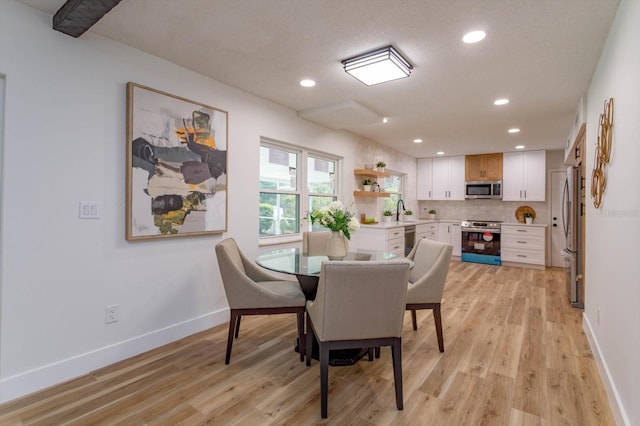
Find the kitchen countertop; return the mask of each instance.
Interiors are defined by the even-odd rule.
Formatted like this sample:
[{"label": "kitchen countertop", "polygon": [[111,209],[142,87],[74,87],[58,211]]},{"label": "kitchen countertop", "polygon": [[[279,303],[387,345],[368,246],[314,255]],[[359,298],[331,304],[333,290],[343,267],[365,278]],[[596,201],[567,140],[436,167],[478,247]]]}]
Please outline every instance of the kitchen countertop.
[{"label": "kitchen countertop", "polygon": [[548,227],[548,224],[536,223],[528,224],[517,222],[503,222],[502,225],[520,226],[531,227]]},{"label": "kitchen countertop", "polygon": [[425,220],[419,219],[417,220],[392,221],[388,222],[380,222],[376,224],[360,224],[361,228],[388,229],[389,228],[409,226],[421,224],[434,223],[438,222],[435,220]]},{"label": "kitchen countertop", "polygon": [[[360,224],[361,229],[362,228],[385,229],[431,223],[459,223],[463,220],[449,219],[418,219],[416,220],[411,220],[384,222],[380,222],[376,224]],[[518,222],[503,222],[502,225],[522,226],[533,227],[548,227],[548,224],[536,223],[530,224],[526,224]]]}]

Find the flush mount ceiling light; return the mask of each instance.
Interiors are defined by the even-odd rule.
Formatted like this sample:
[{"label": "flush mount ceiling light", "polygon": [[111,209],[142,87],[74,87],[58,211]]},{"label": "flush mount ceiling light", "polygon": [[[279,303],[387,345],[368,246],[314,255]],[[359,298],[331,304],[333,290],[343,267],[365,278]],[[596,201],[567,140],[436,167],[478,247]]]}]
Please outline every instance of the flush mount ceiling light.
[{"label": "flush mount ceiling light", "polygon": [[402,78],[405,78],[409,76],[413,67],[393,46],[389,45],[342,61],[345,71],[366,85],[370,86]]},{"label": "flush mount ceiling light", "polygon": [[494,105],[499,106],[505,105],[509,103],[510,102],[509,99],[503,98],[499,99],[497,99],[494,101]]},{"label": "flush mount ceiling light", "polygon": [[422,143],[423,141],[422,139],[418,138],[417,138],[412,141],[415,143]]},{"label": "flush mount ceiling light", "polygon": [[512,128],[508,130],[508,133],[515,134],[515,133],[519,133],[520,131],[520,129],[518,128]]},{"label": "flush mount ceiling light", "polygon": [[313,87],[317,84],[316,83],[314,80],[308,79],[304,79],[299,82],[299,83],[302,87],[311,88],[309,87]]},{"label": "flush mount ceiling light", "polygon": [[523,149],[526,147],[523,145],[518,145],[514,147],[516,148],[515,149],[521,150],[519,149]]}]

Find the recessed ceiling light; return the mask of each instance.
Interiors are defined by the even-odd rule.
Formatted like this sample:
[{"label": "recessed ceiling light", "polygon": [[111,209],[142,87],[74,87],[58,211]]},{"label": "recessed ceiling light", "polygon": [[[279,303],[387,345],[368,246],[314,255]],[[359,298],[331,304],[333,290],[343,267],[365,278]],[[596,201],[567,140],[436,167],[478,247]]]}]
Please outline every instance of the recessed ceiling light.
[{"label": "recessed ceiling light", "polygon": [[414,139],[413,142],[416,143],[422,143],[423,141],[422,139],[418,138],[416,139]]},{"label": "recessed ceiling light", "polygon": [[483,40],[486,36],[486,32],[479,30],[475,31],[473,31],[466,33],[463,37],[463,42],[469,44],[476,43]]},{"label": "recessed ceiling light", "polygon": [[510,102],[509,99],[503,98],[502,98],[494,101],[494,105],[499,106],[508,104]]},{"label": "recessed ceiling light", "polygon": [[388,117],[383,117],[382,122],[384,123],[388,123],[389,119]]},{"label": "recessed ceiling light", "polygon": [[435,154],[439,155],[443,155],[446,154],[442,151],[439,151]]},{"label": "recessed ceiling light", "polygon": [[512,128],[508,130],[508,132],[513,134],[521,132],[519,128]]},{"label": "recessed ceiling light", "polygon": [[300,81],[300,85],[304,87],[314,87],[316,84],[317,83],[313,80],[309,79],[304,79]]},{"label": "recessed ceiling light", "polygon": [[515,149],[523,149],[526,147],[523,145],[519,145],[515,146]]}]

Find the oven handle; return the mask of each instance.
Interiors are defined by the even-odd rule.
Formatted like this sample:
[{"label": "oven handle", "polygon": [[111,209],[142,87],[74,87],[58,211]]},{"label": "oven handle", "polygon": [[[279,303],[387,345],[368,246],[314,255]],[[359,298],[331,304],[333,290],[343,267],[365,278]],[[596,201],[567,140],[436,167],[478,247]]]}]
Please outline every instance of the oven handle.
[{"label": "oven handle", "polygon": [[473,228],[475,227],[462,227],[461,229],[463,233],[466,232],[483,232],[481,233],[488,232],[498,234],[500,233],[500,230],[498,229],[475,228]]}]

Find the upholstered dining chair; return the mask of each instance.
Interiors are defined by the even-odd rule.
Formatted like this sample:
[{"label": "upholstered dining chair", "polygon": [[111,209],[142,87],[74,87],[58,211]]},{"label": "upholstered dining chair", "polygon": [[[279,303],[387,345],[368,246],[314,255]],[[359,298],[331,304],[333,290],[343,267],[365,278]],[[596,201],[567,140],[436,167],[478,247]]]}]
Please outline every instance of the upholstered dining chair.
[{"label": "upholstered dining chair", "polygon": [[432,309],[440,352],[444,352],[444,346],[441,315],[441,302],[449,267],[452,251],[452,245],[427,239],[420,239],[407,257],[414,262],[414,267],[410,270],[407,295],[406,309],[411,311],[413,329],[417,330],[416,310],[427,309]]},{"label": "upholstered dining chair", "polygon": [[331,231],[317,231],[315,232],[303,232],[303,253],[312,256],[320,255],[319,256],[327,254],[327,245],[332,233]]},{"label": "upholstered dining chair", "polygon": [[307,334],[306,365],[310,366],[313,335],[318,340],[319,352],[321,391],[321,416],[326,419],[328,410],[328,377],[329,351],[334,349],[369,348],[391,345],[395,385],[396,403],[398,410],[403,410],[402,381],[401,339],[403,316],[406,302],[407,282],[409,275],[409,263],[404,259],[385,261],[327,261],[322,263],[316,299],[312,301],[307,301]]},{"label": "upholstered dining chair", "polygon": [[305,297],[298,282],[294,281],[282,280],[264,271],[248,259],[239,249],[234,239],[228,238],[218,243],[215,248],[224,288],[230,308],[230,318],[225,363],[229,365],[234,335],[238,338],[241,315],[263,315],[293,313],[297,314],[297,327],[299,342],[300,360],[304,361],[305,342],[304,327]]}]

